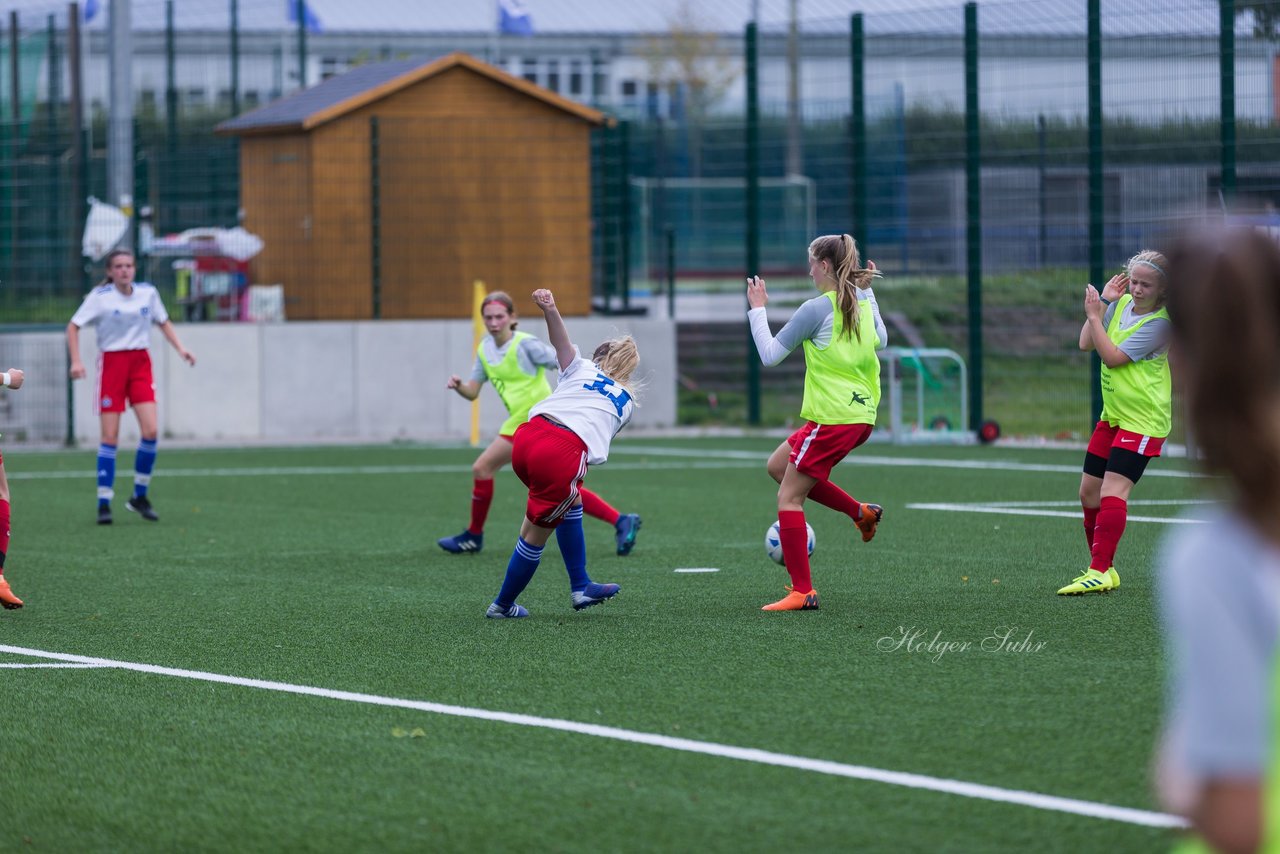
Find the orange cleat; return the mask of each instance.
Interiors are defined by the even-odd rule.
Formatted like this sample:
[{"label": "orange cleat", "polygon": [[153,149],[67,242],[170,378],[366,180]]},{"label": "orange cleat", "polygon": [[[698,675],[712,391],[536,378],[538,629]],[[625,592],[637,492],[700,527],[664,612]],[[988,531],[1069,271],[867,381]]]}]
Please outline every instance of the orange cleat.
[{"label": "orange cleat", "polygon": [[12,592],[9,583],[0,578],[0,604],[6,609],[18,609],[24,606],[23,601],[15,596]]},{"label": "orange cleat", "polygon": [[784,598],[776,602],[763,606],[760,610],[769,611],[786,611],[819,610],[819,595],[815,589],[807,593],[800,593],[795,591],[791,587],[787,587],[788,593]]},{"label": "orange cleat", "polygon": [[880,505],[865,503],[861,505],[862,511],[862,518],[856,521],[856,525],[861,532],[863,541],[870,542],[873,538],[883,514],[883,509]]}]

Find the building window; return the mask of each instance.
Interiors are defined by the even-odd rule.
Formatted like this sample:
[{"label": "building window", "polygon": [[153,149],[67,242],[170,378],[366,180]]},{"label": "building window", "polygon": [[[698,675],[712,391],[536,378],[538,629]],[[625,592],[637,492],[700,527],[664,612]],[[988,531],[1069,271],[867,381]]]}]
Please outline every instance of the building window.
[{"label": "building window", "polygon": [[250,108],[257,107],[261,102],[261,96],[258,90],[248,90],[243,93],[242,101],[244,106]]},{"label": "building window", "polygon": [[559,60],[547,60],[546,71],[545,87],[554,92],[560,92],[560,81]]},{"label": "building window", "polygon": [[580,60],[570,60],[568,67],[568,94],[575,96],[583,95],[583,83],[582,64]]},{"label": "building window", "polygon": [[344,72],[348,68],[349,64],[347,60],[334,57],[322,57],[320,71],[322,80],[335,76]]},{"label": "building window", "polygon": [[620,90],[621,96],[625,99],[634,99],[638,91],[638,83],[634,80],[622,80],[620,84]]},{"label": "building window", "polygon": [[197,87],[186,90],[185,95],[185,104],[195,106],[204,105],[206,98],[206,93],[205,88]]},{"label": "building window", "polygon": [[537,65],[537,61],[533,59],[525,59],[522,63],[522,78],[527,81],[535,84],[538,83]]}]

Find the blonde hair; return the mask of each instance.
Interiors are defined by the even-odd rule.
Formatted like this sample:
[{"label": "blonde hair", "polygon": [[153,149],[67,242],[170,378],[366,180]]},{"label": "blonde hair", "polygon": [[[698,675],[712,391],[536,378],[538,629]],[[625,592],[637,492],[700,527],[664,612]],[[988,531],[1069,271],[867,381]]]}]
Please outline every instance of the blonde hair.
[{"label": "blonde hair", "polygon": [[1159,277],[1159,286],[1157,294],[1157,306],[1163,306],[1167,299],[1167,289],[1169,278],[1170,261],[1159,251],[1149,249],[1141,251],[1130,258],[1125,266],[1126,275],[1131,276],[1135,266],[1144,265],[1156,271]]},{"label": "blonde hair", "polygon": [[1172,345],[1179,373],[1184,375],[1192,429],[1210,469],[1227,475],[1241,511],[1260,531],[1275,533],[1280,512],[1280,247],[1272,237],[1252,229],[1240,229],[1213,236],[1183,239],[1171,252],[1169,305],[1174,334]]},{"label": "blonde hair", "polygon": [[831,264],[836,287],[836,306],[841,314],[843,322],[842,334],[847,338],[854,336],[860,341],[858,289],[867,287],[878,272],[860,267],[860,256],[854,239],[848,234],[820,236],[811,242],[808,250],[810,258],[817,261],[826,261]]},{"label": "blonde hair", "polygon": [[631,381],[640,360],[637,346],[633,336],[623,335],[605,341],[598,345],[593,353],[592,359],[602,372],[633,394],[644,384]]}]

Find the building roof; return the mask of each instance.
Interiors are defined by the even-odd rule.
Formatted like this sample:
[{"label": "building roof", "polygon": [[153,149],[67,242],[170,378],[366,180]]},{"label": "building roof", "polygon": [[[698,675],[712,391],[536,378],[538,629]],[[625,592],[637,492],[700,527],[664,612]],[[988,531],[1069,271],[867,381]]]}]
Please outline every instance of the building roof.
[{"label": "building roof", "polygon": [[463,53],[456,52],[432,61],[418,59],[388,61],[363,65],[219,124],[215,131],[224,134],[255,134],[310,130],[452,68],[463,67],[592,124],[601,124],[606,120],[603,113],[554,93]]},{"label": "building roof", "polygon": [[[740,34],[756,8],[761,30],[780,30],[787,25],[790,0],[667,0],[528,0],[535,34],[600,33],[664,33],[682,5],[693,8],[701,30]],[[496,1],[460,2],[453,0],[305,0],[315,34],[388,32],[459,33],[496,33],[498,26]],[[864,12],[867,34],[961,29],[964,0],[805,0],[800,6],[801,26],[806,32],[845,31],[851,13]],[[1103,33],[1118,37],[1160,34],[1211,35],[1217,33],[1219,5],[1215,0],[1128,0],[1103,4]],[[1087,0],[981,0],[978,25],[984,33],[1060,34],[1085,32]],[[297,21],[290,13],[290,0],[238,0],[238,22],[243,31],[291,32]],[[180,30],[226,31],[231,23],[227,0],[186,0],[173,4],[175,27]],[[44,28],[46,15],[54,14],[59,27],[65,26],[66,0],[8,0],[3,7],[18,11],[22,28]],[[166,0],[131,0],[131,24],[135,31],[163,31]],[[86,25],[93,30],[105,29],[109,18],[107,0],[98,0],[94,17]],[[1252,33],[1253,13],[1243,9],[1237,20],[1237,35]],[[503,36],[504,42],[520,41],[521,36]]]}]

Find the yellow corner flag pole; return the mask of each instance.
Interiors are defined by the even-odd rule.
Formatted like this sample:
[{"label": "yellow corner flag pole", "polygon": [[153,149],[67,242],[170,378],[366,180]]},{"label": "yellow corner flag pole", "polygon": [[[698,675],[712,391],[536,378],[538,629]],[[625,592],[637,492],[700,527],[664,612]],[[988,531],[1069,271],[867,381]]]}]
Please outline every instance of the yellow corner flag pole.
[{"label": "yellow corner flag pole", "polygon": [[[485,331],[482,314],[484,298],[486,294],[486,288],[482,281],[476,280],[473,285],[473,352],[477,351]],[[472,402],[471,411],[470,444],[474,447],[478,447],[480,443],[480,407],[479,396]]]}]

